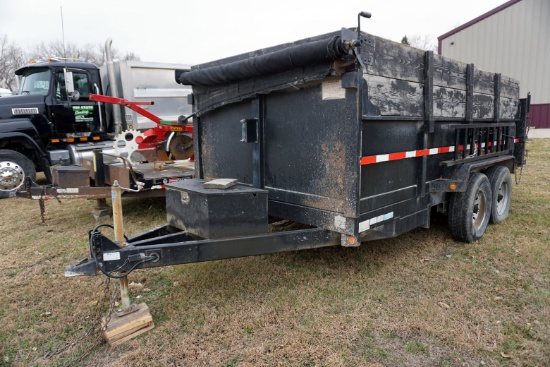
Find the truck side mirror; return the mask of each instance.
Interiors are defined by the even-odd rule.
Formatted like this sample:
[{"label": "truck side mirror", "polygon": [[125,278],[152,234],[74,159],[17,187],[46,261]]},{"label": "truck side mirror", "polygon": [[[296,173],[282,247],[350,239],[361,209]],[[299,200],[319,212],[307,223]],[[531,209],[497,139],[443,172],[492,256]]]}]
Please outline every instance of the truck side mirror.
[{"label": "truck side mirror", "polygon": [[74,87],[73,77],[73,73],[64,68],[64,78],[67,97],[73,99],[75,90]]}]

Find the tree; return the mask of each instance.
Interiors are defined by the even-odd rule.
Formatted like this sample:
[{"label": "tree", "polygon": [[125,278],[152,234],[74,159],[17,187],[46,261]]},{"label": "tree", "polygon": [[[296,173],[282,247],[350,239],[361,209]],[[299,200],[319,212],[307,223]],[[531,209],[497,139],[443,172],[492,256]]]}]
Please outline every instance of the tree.
[{"label": "tree", "polygon": [[15,91],[17,87],[17,81],[15,73],[15,70],[25,63],[25,54],[22,49],[21,49],[9,41],[7,35],[0,35],[0,87],[9,89]]},{"label": "tree", "polygon": [[411,37],[409,41],[411,46],[414,47],[427,51],[432,51],[436,52],[437,50],[437,44],[431,36],[426,34],[422,36],[417,34]]},{"label": "tree", "polygon": [[401,43],[420,49],[427,51],[432,51],[437,52],[437,44],[430,35],[426,35],[422,36],[417,34],[409,38],[408,39],[406,35],[402,38]]},{"label": "tree", "polygon": [[[75,60],[93,63],[99,66],[103,65],[105,58],[105,51],[102,44],[91,44],[89,43],[82,46],[79,46],[73,43],[69,43],[65,45],[61,42],[57,41],[48,43],[41,42],[29,53],[30,59],[46,59],[50,57],[57,57],[61,59]],[[127,52],[123,55],[119,50],[112,48],[112,54],[114,59],[127,60],[140,60],[139,56],[138,56],[132,52]]]},{"label": "tree", "polygon": [[[0,35],[0,88],[7,88],[15,92],[19,84],[15,72],[19,67],[23,66],[31,60],[46,60],[52,57],[57,57],[61,59],[75,60],[93,63],[99,66],[104,65],[105,55],[103,44],[87,44],[80,46],[73,43],[68,43],[64,45],[59,41],[46,43],[42,42],[36,45],[28,51],[22,49],[13,43],[9,41],[7,35]],[[114,59],[125,60],[140,60],[139,56],[132,52],[125,51],[125,53],[113,48],[112,53]]]}]

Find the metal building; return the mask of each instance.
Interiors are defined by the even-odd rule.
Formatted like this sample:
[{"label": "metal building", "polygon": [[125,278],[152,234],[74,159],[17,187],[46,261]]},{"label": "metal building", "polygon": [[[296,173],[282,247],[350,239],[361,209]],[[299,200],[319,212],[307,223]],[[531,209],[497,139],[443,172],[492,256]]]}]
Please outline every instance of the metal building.
[{"label": "metal building", "polygon": [[495,71],[517,79],[520,83],[520,95],[526,95],[527,91],[532,94],[530,119],[532,126],[542,128],[550,128],[550,0],[510,0],[496,8],[438,37],[438,54],[467,63],[474,63],[476,67],[488,71]]}]

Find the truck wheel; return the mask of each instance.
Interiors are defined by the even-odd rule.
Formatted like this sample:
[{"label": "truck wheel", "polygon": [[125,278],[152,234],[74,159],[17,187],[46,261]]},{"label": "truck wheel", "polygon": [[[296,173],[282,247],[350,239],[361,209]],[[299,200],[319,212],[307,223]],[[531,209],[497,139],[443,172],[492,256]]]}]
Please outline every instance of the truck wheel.
[{"label": "truck wheel", "polygon": [[10,150],[0,150],[0,198],[5,198],[15,196],[15,192],[19,190],[24,184],[26,177],[30,177],[34,182],[36,179],[36,170],[34,164],[25,156],[18,152]]},{"label": "truck wheel", "polygon": [[512,190],[512,178],[509,169],[503,166],[492,166],[485,172],[489,180],[493,197],[492,201],[491,210],[490,223],[497,224],[503,222],[508,216],[511,204]]},{"label": "truck wheel", "polygon": [[479,173],[475,173],[470,178],[465,192],[459,192],[452,194],[449,204],[448,214],[448,223],[452,235],[456,240],[468,243],[475,241],[482,237],[486,230],[491,212],[492,194],[489,180],[486,175]]}]

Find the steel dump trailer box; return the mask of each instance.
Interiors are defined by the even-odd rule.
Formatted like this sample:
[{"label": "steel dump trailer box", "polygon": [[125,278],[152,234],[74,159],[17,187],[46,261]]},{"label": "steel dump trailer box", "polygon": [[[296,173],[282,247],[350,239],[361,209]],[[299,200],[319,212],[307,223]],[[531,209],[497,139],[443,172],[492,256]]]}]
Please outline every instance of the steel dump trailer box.
[{"label": "steel dump trailer box", "polygon": [[[192,86],[193,118],[196,178],[167,186],[167,225],[127,240],[128,246],[118,246],[95,230],[91,233],[92,263],[105,273],[142,267],[169,265],[331,245],[356,246],[363,241],[392,237],[421,226],[429,228],[432,211],[448,212],[450,232],[456,240],[471,242],[482,237],[489,222],[499,223],[509,215],[512,185],[511,172],[523,165],[529,98],[520,99],[518,82],[500,74],[480,70],[476,67],[355,30],[343,30],[195,66],[189,71],[176,72],[176,82]],[[280,219],[295,221],[309,227],[289,233],[268,232],[266,224]],[[205,183],[216,179],[236,179],[238,184],[228,188],[206,188]],[[72,275],[86,271],[72,268]]]},{"label": "steel dump trailer box", "polygon": [[199,177],[207,180],[222,177],[237,178],[239,182],[268,190],[270,216],[288,219],[358,238],[373,239],[394,236],[420,226],[429,226],[431,208],[439,205],[443,211],[453,192],[464,192],[471,174],[496,165],[503,165],[513,172],[516,163],[523,164],[523,146],[525,138],[525,102],[520,102],[518,82],[502,75],[483,71],[463,63],[362,32],[357,58],[347,42],[357,34],[345,30],[197,66],[178,77],[181,83],[193,85],[194,107],[198,117],[195,121],[195,146],[198,152],[196,168]]}]

